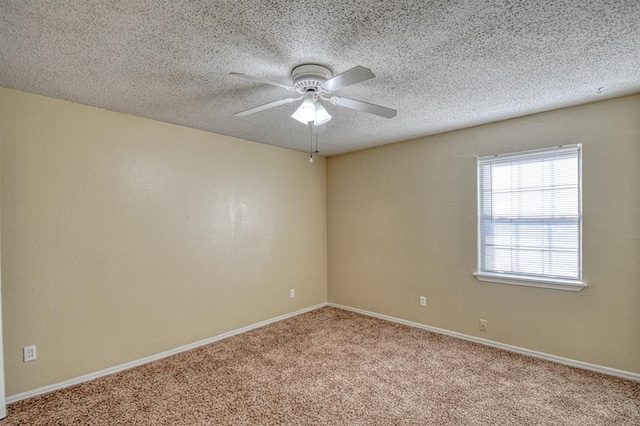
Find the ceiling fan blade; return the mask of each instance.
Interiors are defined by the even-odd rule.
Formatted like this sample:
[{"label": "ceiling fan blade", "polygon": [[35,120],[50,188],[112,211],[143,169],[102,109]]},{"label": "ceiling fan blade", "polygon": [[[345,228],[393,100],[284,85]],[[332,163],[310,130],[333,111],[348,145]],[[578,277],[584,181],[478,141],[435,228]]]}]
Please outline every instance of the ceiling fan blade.
[{"label": "ceiling fan blade", "polygon": [[237,73],[233,72],[229,74],[231,75],[247,79],[261,82],[267,84],[283,88],[288,90],[295,91],[296,89],[292,86],[287,85],[282,83],[254,76],[243,74],[245,73]]},{"label": "ceiling fan blade", "polygon": [[301,96],[297,98],[288,98],[263,105],[239,112],[238,112],[233,115],[237,116],[245,116],[249,115],[287,104],[300,100],[304,97]]},{"label": "ceiling fan blade", "polygon": [[381,106],[360,101],[341,97],[334,96],[329,99],[332,104],[352,109],[369,113],[383,117],[388,118],[392,118],[396,116],[397,112],[396,110]]},{"label": "ceiling fan blade", "polygon": [[354,84],[376,77],[375,76],[370,69],[359,66],[356,66],[324,82],[321,86],[328,91],[335,91]]}]

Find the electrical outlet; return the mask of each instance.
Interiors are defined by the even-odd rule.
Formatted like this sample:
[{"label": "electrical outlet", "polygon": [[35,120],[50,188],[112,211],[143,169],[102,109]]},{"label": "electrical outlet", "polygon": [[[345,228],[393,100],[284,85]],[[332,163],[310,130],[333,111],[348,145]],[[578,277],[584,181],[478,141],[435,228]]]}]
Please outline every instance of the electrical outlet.
[{"label": "electrical outlet", "polygon": [[36,360],[36,346],[34,345],[32,346],[28,346],[23,348],[23,362],[27,362]]},{"label": "electrical outlet", "polygon": [[479,330],[485,332],[489,331],[488,330],[488,321],[483,319],[480,319],[479,322]]},{"label": "electrical outlet", "polygon": [[425,296],[420,296],[419,299],[419,303],[421,307],[426,307],[427,305],[427,301]]},{"label": "electrical outlet", "polygon": [[295,297],[295,289],[290,289],[290,297],[293,298]]}]

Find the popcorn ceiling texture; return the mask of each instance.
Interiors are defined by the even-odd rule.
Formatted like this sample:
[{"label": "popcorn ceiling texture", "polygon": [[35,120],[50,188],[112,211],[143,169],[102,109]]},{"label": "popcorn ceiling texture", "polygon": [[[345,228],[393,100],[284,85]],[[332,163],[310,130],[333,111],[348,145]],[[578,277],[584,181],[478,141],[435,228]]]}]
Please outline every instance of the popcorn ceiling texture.
[{"label": "popcorn ceiling texture", "polygon": [[228,72],[241,72],[288,83],[291,69],[301,63],[316,63],[327,66],[336,74],[358,65],[372,69],[377,78],[341,90],[336,94],[398,109],[398,116],[390,120],[326,104],[334,118],[318,139],[322,154],[333,155],[436,133],[632,93],[640,92],[640,1],[631,0],[452,1],[374,0],[338,1],[334,0],[158,1],[73,0],[62,2],[5,0],[0,3],[0,85],[98,107],[302,151],[309,150],[308,129],[289,117],[298,105],[291,104],[247,117],[235,117],[233,113],[290,96],[289,91],[230,76]]}]

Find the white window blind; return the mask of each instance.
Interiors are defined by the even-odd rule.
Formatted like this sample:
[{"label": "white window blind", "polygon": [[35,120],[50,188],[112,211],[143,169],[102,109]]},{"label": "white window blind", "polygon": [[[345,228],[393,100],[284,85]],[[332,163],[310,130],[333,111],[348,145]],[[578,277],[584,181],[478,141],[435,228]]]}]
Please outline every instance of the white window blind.
[{"label": "white window blind", "polygon": [[582,279],[581,266],[581,145],[573,145],[519,153],[478,158],[478,195],[479,234],[479,274],[492,274],[514,278],[573,281],[580,284]]}]

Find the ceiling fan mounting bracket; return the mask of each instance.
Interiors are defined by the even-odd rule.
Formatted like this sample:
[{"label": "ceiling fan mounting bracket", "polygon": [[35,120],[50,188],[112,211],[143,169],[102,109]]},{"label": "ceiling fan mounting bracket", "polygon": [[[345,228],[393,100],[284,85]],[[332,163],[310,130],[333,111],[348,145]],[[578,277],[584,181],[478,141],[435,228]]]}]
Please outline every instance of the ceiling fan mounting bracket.
[{"label": "ceiling fan mounting bracket", "polygon": [[299,93],[304,94],[308,93],[313,94],[317,94],[326,92],[326,89],[322,88],[321,84],[331,78],[332,74],[330,70],[320,65],[312,64],[304,64],[296,67],[292,70],[291,75],[293,86]]}]

